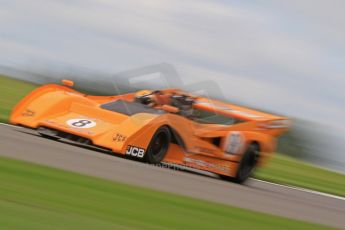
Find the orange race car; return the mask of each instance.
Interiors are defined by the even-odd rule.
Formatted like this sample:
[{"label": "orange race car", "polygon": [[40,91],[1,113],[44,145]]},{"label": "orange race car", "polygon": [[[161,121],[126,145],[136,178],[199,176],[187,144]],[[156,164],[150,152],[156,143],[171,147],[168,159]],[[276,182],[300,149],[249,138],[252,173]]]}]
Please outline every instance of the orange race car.
[{"label": "orange race car", "polygon": [[211,172],[218,174],[223,178],[227,178],[239,183],[244,182],[251,174],[256,166],[262,164],[274,152],[276,144],[276,137],[286,131],[289,125],[289,119],[214,100],[199,96],[194,96],[175,89],[169,89],[158,91],[151,91],[145,90],[129,94],[113,96],[93,96],[84,94],[71,89],[74,83],[68,80],[62,80],[64,86],[53,84],[46,85],[38,88],[25,97],[13,110],[10,119],[10,123],[36,129],[42,136],[55,139],[67,139],[87,145],[91,145],[106,149],[115,153],[142,160],[152,164],[164,163],[181,165]]}]

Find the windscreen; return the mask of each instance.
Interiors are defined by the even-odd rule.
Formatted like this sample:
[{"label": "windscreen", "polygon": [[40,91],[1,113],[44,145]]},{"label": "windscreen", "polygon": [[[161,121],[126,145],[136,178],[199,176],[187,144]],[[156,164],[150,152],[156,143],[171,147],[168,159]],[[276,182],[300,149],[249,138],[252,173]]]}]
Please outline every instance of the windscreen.
[{"label": "windscreen", "polygon": [[123,114],[130,116],[139,113],[143,113],[160,114],[164,114],[165,112],[166,111],[151,108],[141,104],[140,103],[130,102],[122,100],[117,100],[101,105],[101,108],[107,110]]}]

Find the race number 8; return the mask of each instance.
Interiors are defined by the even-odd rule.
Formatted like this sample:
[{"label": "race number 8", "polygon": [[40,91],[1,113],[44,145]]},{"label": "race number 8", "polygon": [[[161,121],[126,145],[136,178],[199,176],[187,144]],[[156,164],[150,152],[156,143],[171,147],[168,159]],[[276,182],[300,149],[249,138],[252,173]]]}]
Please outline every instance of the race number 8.
[{"label": "race number 8", "polygon": [[68,120],[67,123],[69,126],[77,128],[90,128],[96,126],[96,123],[93,121],[86,119],[70,119],[72,120]]},{"label": "race number 8", "polygon": [[91,123],[91,121],[87,120],[79,120],[79,121],[72,123],[72,126],[78,127],[82,127]]}]

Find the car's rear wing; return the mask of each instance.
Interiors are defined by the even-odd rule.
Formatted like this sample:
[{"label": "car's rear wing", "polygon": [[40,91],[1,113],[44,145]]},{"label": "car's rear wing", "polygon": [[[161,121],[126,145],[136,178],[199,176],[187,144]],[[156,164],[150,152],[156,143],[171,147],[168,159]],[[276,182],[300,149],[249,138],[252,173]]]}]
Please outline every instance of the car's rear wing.
[{"label": "car's rear wing", "polygon": [[244,107],[238,106],[233,104],[225,103],[215,100],[213,100],[205,98],[197,98],[196,102],[194,106],[196,108],[220,114],[227,116],[230,116],[241,120],[248,121],[255,121],[255,120],[259,121],[268,120],[276,120],[287,119],[284,117],[282,117],[275,115],[258,111]]},{"label": "car's rear wing", "polygon": [[203,136],[207,136],[215,134],[215,131],[220,132],[216,135],[218,135],[223,132],[228,131],[236,130],[249,131],[253,131],[265,133],[273,136],[277,136],[286,131],[290,126],[291,122],[288,118],[267,113],[262,112],[228,103],[224,103],[216,100],[211,100],[206,98],[198,97],[194,106],[194,108],[208,111],[214,113],[235,118],[239,120],[244,121],[239,123],[227,126],[218,126],[211,128],[207,126],[198,130],[198,135]]}]

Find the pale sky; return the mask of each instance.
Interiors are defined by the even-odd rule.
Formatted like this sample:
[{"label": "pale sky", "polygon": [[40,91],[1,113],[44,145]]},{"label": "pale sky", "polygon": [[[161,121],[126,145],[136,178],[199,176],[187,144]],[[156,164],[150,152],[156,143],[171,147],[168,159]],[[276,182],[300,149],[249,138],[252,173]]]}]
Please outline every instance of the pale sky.
[{"label": "pale sky", "polygon": [[271,111],[332,125],[330,130],[340,136],[345,137],[345,91],[345,0],[295,0],[275,1],[263,0],[243,1],[185,0],[181,1],[151,0],[140,1],[130,0],[123,1],[101,0],[0,0],[0,64],[16,66],[35,65],[39,63],[61,63],[113,73],[133,68],[165,62],[173,65],[186,84],[207,79],[211,79],[218,83],[227,99],[238,101]]}]

